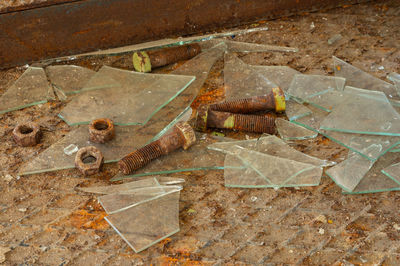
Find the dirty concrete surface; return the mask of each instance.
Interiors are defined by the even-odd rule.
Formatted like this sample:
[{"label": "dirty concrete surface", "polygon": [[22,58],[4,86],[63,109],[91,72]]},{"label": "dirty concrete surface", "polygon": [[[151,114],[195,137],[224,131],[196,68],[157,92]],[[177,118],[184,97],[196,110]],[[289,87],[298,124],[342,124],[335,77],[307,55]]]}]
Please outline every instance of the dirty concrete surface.
[{"label": "dirty concrete surface", "polygon": [[[400,202],[400,194],[396,192],[356,195],[343,195],[340,188],[324,175],[321,183],[318,187],[271,189],[241,189],[224,187],[223,171],[202,171],[170,174],[186,180],[180,199],[180,232],[140,253],[136,254],[115,232],[103,218],[106,214],[93,195],[75,191],[76,187],[97,186],[111,184],[107,181],[118,171],[115,164],[107,164],[101,173],[84,179],[76,169],[20,177],[16,174],[22,163],[28,161],[61,138],[72,129],[56,116],[65,104],[56,101],[0,115],[0,177],[0,246],[12,248],[6,255],[6,264],[73,265],[163,265],[264,264],[347,265],[351,263],[357,265],[400,265],[400,213],[397,206]],[[257,26],[269,26],[269,31],[252,33],[234,38],[240,41],[299,47],[299,53],[261,53],[239,54],[242,60],[253,65],[287,65],[303,73],[329,75],[333,74],[332,54],[382,79],[390,72],[400,72],[400,6],[397,0],[372,2],[270,21],[260,21]],[[339,162],[345,159],[347,153],[346,149],[320,136],[314,140],[298,141],[290,144],[295,148],[310,155]],[[11,132],[15,125],[26,119],[40,123],[44,129],[44,135],[40,144],[34,147],[23,148],[16,145],[12,139]],[[223,98],[223,63],[221,59],[215,65],[193,106],[197,107],[201,103],[210,103]],[[129,57],[122,56],[89,58],[62,63],[80,65],[97,70],[103,65],[131,69]],[[21,67],[0,71],[0,94],[25,71]],[[337,33],[343,35],[342,39],[331,45],[326,41]],[[233,138],[245,138],[245,134],[220,131]],[[167,72],[175,65],[159,71]]]}]

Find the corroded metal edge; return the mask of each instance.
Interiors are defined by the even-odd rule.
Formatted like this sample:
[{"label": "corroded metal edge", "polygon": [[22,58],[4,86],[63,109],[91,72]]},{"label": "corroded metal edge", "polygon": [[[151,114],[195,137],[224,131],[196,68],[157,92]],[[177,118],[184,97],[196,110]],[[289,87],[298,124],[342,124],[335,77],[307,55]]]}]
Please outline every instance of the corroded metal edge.
[{"label": "corroded metal edge", "polygon": [[269,1],[261,0],[248,0],[244,1],[230,0],[167,0],[163,1],[153,0],[85,0],[42,7],[15,12],[0,14],[0,68],[5,68],[51,58],[81,53],[175,36],[180,36],[213,30],[223,27],[231,27],[263,19],[269,19],[296,14],[302,12],[329,8],[369,1],[370,0],[273,0]]}]

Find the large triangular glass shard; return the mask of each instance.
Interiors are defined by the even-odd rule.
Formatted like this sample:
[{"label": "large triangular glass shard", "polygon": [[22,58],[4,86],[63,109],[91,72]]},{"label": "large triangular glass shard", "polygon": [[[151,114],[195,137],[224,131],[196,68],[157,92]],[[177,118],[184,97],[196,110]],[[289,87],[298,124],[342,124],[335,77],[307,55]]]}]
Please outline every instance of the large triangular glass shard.
[{"label": "large triangular glass shard", "polygon": [[149,143],[169,130],[182,116],[186,114],[208,75],[209,72],[215,61],[221,58],[226,48],[224,45],[220,45],[207,51],[202,53],[190,60],[180,67],[175,70],[173,74],[195,75],[197,79],[184,92],[179,95],[164,108],[154,115],[146,125],[142,126],[116,126],[116,137],[108,143],[102,144],[96,144],[89,142],[88,127],[83,125],[70,132],[62,139],[57,142],[41,153],[34,159],[24,164],[19,171],[20,175],[24,175],[51,171],[74,168],[74,156],[69,156],[64,153],[64,148],[72,144],[76,145],[80,148],[92,145],[98,147],[104,156],[105,162],[115,162],[119,160],[128,153]]},{"label": "large triangular glass shard", "polygon": [[[327,170],[326,173],[337,185],[347,192],[352,192],[357,186],[364,177],[366,173],[370,170],[374,163],[374,162],[363,157],[359,154],[353,152],[349,152],[348,158],[339,164]],[[366,152],[371,152],[373,153],[380,152],[381,147],[377,145],[372,145],[366,149]]]},{"label": "large triangular glass shard", "polygon": [[172,100],[190,85],[190,84],[196,77],[190,76],[178,75],[150,74],[134,72],[108,67],[104,67],[98,72],[102,75],[95,75],[90,82],[90,84],[99,82],[92,80],[98,77],[104,80],[105,76],[113,80],[118,80],[120,86],[111,87],[87,91],[86,85],[81,93],[72,99],[62,111],[60,115],[68,124],[73,125],[88,123],[96,118],[106,117],[114,121],[115,125],[129,125],[146,124],[152,116]]},{"label": "large triangular glass shard", "polygon": [[147,177],[144,179],[117,185],[105,186],[82,187],[78,187],[77,190],[84,192],[98,194],[103,194],[105,195],[110,194],[119,193],[140,188],[150,187],[170,185],[175,185],[180,184],[185,182],[185,180],[181,178],[165,177],[158,176],[156,177]]},{"label": "large triangular glass shard", "polygon": [[400,186],[400,163],[397,163],[383,169],[382,172],[384,174],[390,178],[394,181]]},{"label": "large triangular glass shard", "polygon": [[262,44],[243,42],[236,41],[224,39],[213,39],[211,40],[203,43],[202,47],[207,49],[207,46],[213,46],[223,41],[227,46],[228,53],[229,52],[241,52],[245,53],[250,52],[298,52],[298,48],[279,46],[274,45]]},{"label": "large triangular glass shard", "polygon": [[224,78],[226,100],[231,100],[263,95],[268,94],[272,88],[280,87],[285,91],[287,90],[292,79],[295,74],[300,73],[286,66],[255,66],[246,64],[235,55],[228,53],[225,55]]},{"label": "large triangular glass shard", "polygon": [[394,86],[391,84],[373,76],[365,72],[358,68],[353,66],[338,58],[333,55],[333,60],[334,66],[335,76],[342,77],[346,79],[346,85],[360,88],[368,90],[380,91],[386,94],[387,97],[392,100],[399,100],[400,98]]},{"label": "large triangular glass shard", "polygon": [[29,67],[7,90],[0,98],[0,114],[8,112],[25,108],[31,106],[36,105],[47,102],[48,100],[55,99],[55,96],[52,87],[49,85],[44,69],[35,67]]},{"label": "large triangular glass shard", "polygon": [[92,70],[83,67],[72,65],[57,65],[53,66],[46,67],[46,71],[49,79],[52,84],[65,95],[70,95],[79,92],[88,82],[96,72]]},{"label": "large triangular glass shard", "polygon": [[[372,193],[388,191],[400,191],[400,185],[389,177],[382,173],[382,169],[384,169],[393,164],[399,161],[400,157],[400,154],[396,153],[387,153],[386,155],[381,157],[378,161],[376,161],[369,171],[366,173],[362,179],[354,189],[354,190],[350,192],[344,191],[345,194],[353,194]],[[351,172],[356,173],[354,170]]]},{"label": "large triangular glass shard", "polygon": [[273,135],[262,137],[258,139],[244,140],[239,141],[219,142],[209,145],[208,148],[214,150],[222,152],[229,154],[234,154],[234,152],[238,150],[237,146],[244,148],[266,154],[295,161],[322,167],[334,165],[336,163],[325,160],[322,160],[318,158],[311,156],[305,154],[293,148],[279,138]]},{"label": "large triangular glass shard", "polygon": [[[144,197],[139,196],[135,199],[126,194],[127,198],[116,197],[112,198],[118,203],[122,200],[131,204],[108,215],[105,219],[113,228],[127,243],[135,252],[139,252],[172,235],[179,231],[179,204],[180,188],[174,189],[170,187],[155,187],[154,190],[165,190],[165,192],[157,194],[156,192],[150,193],[154,197],[148,197],[141,201],[137,201]],[[118,194],[112,194],[102,197],[107,197]]]},{"label": "large triangular glass shard", "polygon": [[[322,167],[291,160],[266,154],[246,149],[239,146],[234,146],[235,150],[231,154],[227,155],[225,162],[225,171],[224,175],[225,179],[225,185],[232,187],[272,187],[276,188],[285,187],[310,186],[318,185],[322,174]],[[238,168],[238,163],[237,158],[241,161],[243,168]],[[262,179],[254,174],[257,173]],[[230,162],[232,158],[234,162]],[[237,173],[232,173],[232,170]]]},{"label": "large triangular glass shard", "polygon": [[300,126],[296,124],[283,119],[279,118],[275,120],[275,125],[276,123],[277,130],[281,138],[286,141],[295,140],[301,140],[314,138],[319,134],[315,132]]},{"label": "large triangular glass shard", "polygon": [[365,90],[347,87],[345,91],[348,96],[344,97],[342,104],[333,110],[324,120],[319,127],[325,130],[352,133],[391,136],[400,136],[400,116],[390,103],[383,92],[377,91],[368,91],[368,94],[364,94]]},{"label": "large triangular glass shard", "polygon": [[312,111],[308,108],[302,104],[298,103],[293,100],[287,100],[286,103],[286,108],[285,112],[287,117],[288,117],[289,121],[292,121],[303,117],[308,116],[312,114]]},{"label": "large triangular glass shard", "polygon": [[216,170],[223,169],[224,161],[224,155],[219,152],[207,149],[206,146],[212,143],[210,138],[203,139],[199,136],[197,136],[197,142],[187,150],[181,150],[168,154],[168,156],[163,156],[154,160],[144,167],[135,171],[132,175],[124,176],[122,174],[118,174],[109,181],[117,181],[129,178],[136,178],[142,176],[148,176],[159,175],[182,172],[189,172],[207,170]]},{"label": "large triangular glass shard", "polygon": [[[302,103],[308,103],[313,105],[325,111],[330,112],[333,108],[333,107],[341,102],[341,98],[340,95],[344,88],[345,82],[345,78],[327,76],[317,75],[305,75],[301,74],[299,75],[295,75],[289,89],[287,93],[292,97],[296,99]],[[334,99],[337,94],[338,99]]]}]

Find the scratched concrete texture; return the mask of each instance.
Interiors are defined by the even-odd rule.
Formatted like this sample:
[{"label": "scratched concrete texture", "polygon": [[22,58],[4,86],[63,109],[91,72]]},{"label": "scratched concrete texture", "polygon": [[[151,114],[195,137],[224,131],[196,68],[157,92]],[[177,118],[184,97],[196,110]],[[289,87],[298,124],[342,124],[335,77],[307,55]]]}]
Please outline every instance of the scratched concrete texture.
[{"label": "scratched concrete texture", "polygon": [[[340,189],[325,175],[318,187],[274,189],[252,189],[224,188],[223,171],[189,172],[170,175],[186,179],[179,203],[180,232],[137,254],[119,237],[103,218],[106,214],[93,195],[75,191],[77,187],[82,187],[111,184],[108,180],[118,171],[115,164],[106,165],[102,173],[93,177],[83,178],[75,169],[20,177],[16,174],[23,161],[29,160],[60,139],[72,129],[56,116],[66,104],[57,101],[0,115],[0,246],[11,249],[5,255],[5,265],[221,265],[229,264],[248,265],[286,265],[290,264],[309,265],[400,265],[400,192],[392,192],[358,195],[343,195]],[[287,65],[303,73],[333,75],[331,56],[334,55],[362,68],[375,76],[384,79],[389,72],[400,72],[400,5],[397,0],[387,1],[377,1],[355,6],[349,6],[270,21],[263,21],[247,27],[268,26],[269,30],[236,37],[234,40],[298,47],[299,53],[264,53],[240,54],[241,59],[248,63],[264,65]],[[339,162],[347,156],[347,150],[323,137],[308,141],[299,141],[291,144],[294,148],[314,156]],[[44,129],[43,140],[40,145],[28,148],[18,147],[12,140],[11,131],[18,122],[28,118],[40,123]],[[223,61],[219,60],[215,65],[193,106],[203,103],[212,102],[223,97]],[[105,56],[60,63],[83,65],[97,70],[102,64],[131,69],[129,58],[122,56],[109,57]],[[0,71],[0,94],[22,74],[23,67]],[[344,38],[329,46],[327,40],[339,32]],[[220,131],[229,137],[245,139],[245,134]],[[174,65],[159,71],[166,73],[178,65]]]}]

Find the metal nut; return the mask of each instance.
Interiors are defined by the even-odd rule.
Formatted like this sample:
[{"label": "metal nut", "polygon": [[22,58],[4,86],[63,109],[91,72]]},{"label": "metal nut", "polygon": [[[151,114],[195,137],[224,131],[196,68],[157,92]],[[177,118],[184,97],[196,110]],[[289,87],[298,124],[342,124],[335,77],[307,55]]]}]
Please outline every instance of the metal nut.
[{"label": "metal nut", "polygon": [[40,126],[38,124],[31,122],[19,124],[14,128],[13,133],[13,137],[16,143],[19,145],[24,147],[29,146],[33,146],[39,143],[41,136]]},{"label": "metal nut", "polygon": [[84,147],[78,150],[78,151],[75,158],[75,166],[82,174],[86,176],[95,174],[99,172],[103,163],[104,159],[104,158],[101,152],[96,147],[92,146],[87,146],[89,147]]},{"label": "metal nut", "polygon": [[109,119],[105,118],[100,118],[102,119],[97,119],[92,121],[89,126],[89,140],[94,143],[104,143],[109,141],[113,139],[115,135],[115,131],[113,122]]}]

